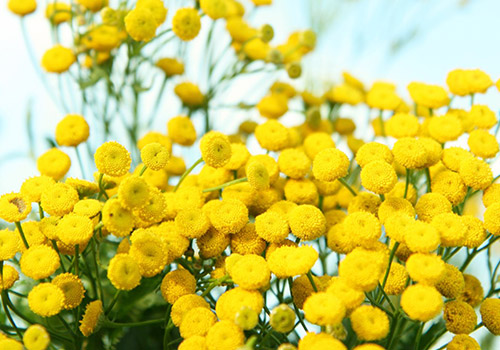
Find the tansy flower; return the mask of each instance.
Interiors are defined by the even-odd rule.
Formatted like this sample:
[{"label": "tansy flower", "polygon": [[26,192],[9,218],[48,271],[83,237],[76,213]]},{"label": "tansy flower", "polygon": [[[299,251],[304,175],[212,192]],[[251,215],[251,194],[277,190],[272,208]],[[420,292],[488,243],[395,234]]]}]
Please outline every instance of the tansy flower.
[{"label": "tansy flower", "polygon": [[206,342],[206,337],[200,336],[193,336],[191,337],[183,340],[179,345],[178,350],[208,350]]},{"label": "tansy flower", "polygon": [[312,240],[317,238],[324,234],[326,230],[326,220],[322,212],[317,208],[311,205],[304,204],[296,207],[289,213],[288,218],[290,228],[293,234],[303,240]]},{"label": "tansy flower", "polygon": [[247,290],[240,287],[236,287],[225,292],[220,296],[216,303],[216,308],[215,308],[217,315],[220,320],[227,320],[231,321],[234,320],[238,312],[245,306],[251,308],[259,315],[262,309],[264,301],[261,293],[256,290]]},{"label": "tansy flower", "polygon": [[[165,21],[167,13],[168,12],[164,5],[163,0],[138,0],[136,4],[136,8],[142,8],[150,11],[157,25],[160,26]],[[92,0],[95,1],[97,0]]]},{"label": "tansy flower", "polygon": [[303,306],[305,317],[309,322],[322,326],[331,325],[340,323],[345,315],[346,310],[344,305],[341,300],[332,293],[319,292],[313,294],[306,299]]},{"label": "tansy flower", "polygon": [[190,118],[186,116],[177,116],[170,119],[167,124],[168,135],[172,140],[174,142],[184,146],[190,146],[195,142],[197,137],[195,128]]},{"label": "tansy flower", "polygon": [[472,153],[477,156],[485,159],[492,158],[499,152],[499,145],[497,140],[495,136],[484,130],[477,129],[471,132],[467,142],[469,146]]},{"label": "tansy flower", "polygon": [[96,12],[102,9],[103,7],[108,5],[108,0],[77,0],[78,3],[83,6],[87,9],[93,12]]},{"label": "tansy flower", "polygon": [[40,202],[41,194],[44,188],[54,183],[55,183],[54,179],[48,176],[40,175],[41,176],[32,177],[24,181],[21,187],[20,191],[26,198],[32,202]]},{"label": "tansy flower", "polygon": [[314,159],[313,164],[312,170],[315,178],[321,181],[327,181],[331,182],[343,177],[347,175],[348,170],[349,166],[349,160],[345,154],[341,151],[335,148],[326,148],[317,153]]},{"label": "tansy flower", "polygon": [[436,109],[448,105],[450,101],[448,94],[445,89],[437,85],[433,85],[417,82],[411,82],[408,86],[408,90],[412,98],[416,105],[423,106],[432,109]]},{"label": "tansy flower", "polygon": [[52,73],[62,73],[67,71],[76,60],[76,56],[71,49],[64,47],[58,44],[46,51],[42,57],[41,64],[45,71]]},{"label": "tansy flower", "polygon": [[94,155],[95,164],[99,172],[111,176],[123,176],[129,171],[131,162],[130,153],[123,146],[118,143],[113,141],[109,141],[101,145],[96,151]]},{"label": "tansy flower", "polygon": [[383,339],[389,332],[389,320],[387,314],[380,309],[369,305],[362,305],[353,311],[350,316],[351,324],[354,331],[360,340],[371,341]]},{"label": "tansy flower", "polygon": [[77,191],[71,186],[67,184],[63,183],[56,183],[49,186],[42,192],[41,199],[42,206],[45,211],[51,215],[60,216],[64,215],[72,211],[79,198]]},{"label": "tansy flower", "polygon": [[467,334],[471,333],[475,329],[477,321],[477,317],[475,311],[470,305],[462,301],[454,300],[447,302],[444,306],[443,318],[445,321],[445,326],[448,331],[455,334]]},{"label": "tansy flower", "polygon": [[456,299],[464,301],[468,303],[472,306],[475,307],[479,305],[483,299],[484,295],[484,291],[479,280],[475,276],[467,274],[464,274],[465,287],[462,293]]},{"label": "tansy flower", "polygon": [[167,77],[169,77],[177,75],[182,75],[184,72],[184,65],[181,61],[174,58],[170,58],[166,57],[158,60],[155,65],[163,71]]},{"label": "tansy flower", "polygon": [[46,278],[53,274],[60,266],[60,261],[59,256],[55,250],[48,246],[44,245],[35,245],[26,250],[21,257],[20,264],[21,270],[26,276],[37,280]]},{"label": "tansy flower", "polygon": [[200,255],[205,258],[212,258],[217,256],[221,254],[227,247],[230,243],[230,235],[211,227],[201,238],[197,239],[197,244],[200,251]]},{"label": "tansy flower", "polygon": [[445,264],[440,256],[428,254],[419,253],[415,253],[410,256],[406,262],[406,268],[411,278],[415,281],[424,283],[430,285],[432,285],[439,281],[443,275],[445,270]]},{"label": "tansy flower", "polygon": [[[496,202],[500,202],[500,183],[495,183],[493,184],[492,184],[483,192],[482,201],[485,207],[488,207]],[[22,189],[21,187],[21,191],[22,193]]]},{"label": "tansy flower", "polygon": [[0,230],[0,260],[3,261],[11,259],[19,250],[19,244],[22,244],[18,235],[11,231],[7,229],[2,229],[4,230]]},{"label": "tansy flower", "polygon": [[[386,283],[384,287],[384,291],[389,295],[399,295],[403,292],[406,287],[408,280],[408,274],[404,266],[398,263],[394,262],[391,265],[390,270],[387,277]],[[381,276],[379,283],[383,284],[383,279]]]},{"label": "tansy flower", "polygon": [[4,264],[3,267],[2,275],[0,275],[0,292],[4,290],[10,289],[19,278],[19,274],[17,270],[13,267],[9,265]]},{"label": "tansy flower", "polygon": [[278,119],[288,111],[288,99],[286,95],[281,93],[272,93],[266,96],[261,99],[257,105],[257,108],[262,116],[271,119]]},{"label": "tansy flower", "polygon": [[371,291],[376,287],[380,278],[385,271],[386,266],[385,257],[383,258],[379,252],[357,248],[347,254],[343,261],[341,261],[339,268],[339,277],[345,279],[350,284],[358,289],[365,291]]},{"label": "tansy flower", "polygon": [[356,162],[362,167],[373,161],[377,160],[386,162],[390,164],[393,161],[394,157],[389,147],[383,144],[376,142],[369,142],[360,147],[356,155]]},{"label": "tansy flower", "polygon": [[305,177],[310,170],[311,165],[311,161],[303,151],[298,149],[290,148],[291,149],[286,149],[281,152],[278,159],[278,164],[280,171],[289,177],[293,179],[300,179]]},{"label": "tansy flower", "polygon": [[189,294],[179,297],[172,306],[170,317],[171,317],[173,324],[179,327],[184,316],[187,313],[192,309],[201,307],[209,309],[210,305],[206,302],[204,298],[196,294]]},{"label": "tansy flower", "polygon": [[89,127],[87,123],[84,118],[80,115],[72,114],[68,114],[58,123],[56,128],[55,133],[56,142],[61,146],[76,146],[83,142],[87,140],[89,136]]},{"label": "tansy flower", "polygon": [[8,222],[18,222],[24,220],[28,215],[31,211],[31,202],[21,193],[11,193],[0,196],[0,218]]},{"label": "tansy flower", "polygon": [[287,129],[284,125],[279,122],[275,120],[268,120],[263,123],[258,125],[255,130],[255,135],[260,146],[265,149],[271,151],[279,151],[289,146],[289,133]]},{"label": "tansy flower", "polygon": [[473,121],[474,126],[476,126],[481,129],[489,129],[494,126],[497,122],[496,114],[488,106],[482,105],[478,105],[474,104],[471,108],[469,113],[470,117]]},{"label": "tansy flower", "polygon": [[325,292],[335,295],[343,304],[348,312],[358,307],[364,300],[364,293],[356,288],[352,287],[346,280],[338,277],[334,277],[329,284]]},{"label": "tansy flower", "polygon": [[165,253],[166,245],[161,239],[149,231],[143,231],[144,234],[139,234],[139,230],[136,230],[131,238],[132,244],[129,251],[130,256],[138,263],[141,275],[145,277],[153,277],[162,271],[168,260],[168,254]]},{"label": "tansy flower", "polygon": [[482,160],[475,158],[469,158],[471,159],[466,159],[460,162],[459,174],[466,185],[470,187],[474,190],[484,190],[490,185],[493,180],[492,172],[489,164]]},{"label": "tansy flower", "polygon": [[209,350],[215,350],[236,349],[244,344],[245,335],[241,329],[231,321],[223,320],[214,324],[209,330],[207,334],[206,339],[207,346]]},{"label": "tansy flower", "polygon": [[463,160],[470,159],[474,158],[473,154],[466,150],[462,148],[458,147],[451,147],[446,149],[442,153],[442,161],[445,166],[449,169],[455,172],[459,171],[460,164]]},{"label": "tansy flower", "polygon": [[395,171],[393,167],[389,164],[383,161],[372,161],[364,166],[360,174],[362,185],[368,190],[378,194],[384,194],[390,192],[394,187],[397,182],[397,176]]},{"label": "tansy flower", "polygon": [[164,169],[170,158],[170,154],[166,147],[158,143],[155,142],[146,144],[141,150],[141,160],[143,161],[144,165],[153,170],[159,170]]},{"label": "tansy flower", "polygon": [[202,157],[206,164],[210,166],[215,168],[219,168],[225,166],[229,161],[231,157],[232,152],[231,147],[229,140],[227,136],[219,132],[215,131],[211,131],[203,136],[200,141],[200,148]]},{"label": "tansy flower", "polygon": [[414,252],[427,253],[435,250],[441,242],[440,234],[434,226],[428,223],[411,219],[408,221],[408,225],[404,226],[394,227],[394,231],[389,224],[391,228],[388,232],[386,227],[386,233],[391,232],[391,233],[399,229],[403,236],[404,241],[409,249]]},{"label": "tansy flower", "polygon": [[210,222],[207,216],[201,209],[197,208],[193,208],[189,209],[184,209],[178,212],[177,216],[175,218],[175,225],[178,233],[186,237],[191,238],[198,238],[207,232],[210,226]]},{"label": "tansy flower", "polygon": [[225,166],[226,169],[233,170],[237,170],[244,166],[247,162],[250,156],[250,154],[246,146],[242,144],[236,143],[231,143],[231,156],[228,163]]},{"label": "tansy flower", "polygon": [[398,163],[404,167],[410,169],[422,168],[426,164],[428,157],[425,146],[419,139],[409,138],[401,138],[395,143],[393,147],[392,152],[397,163]]},{"label": "tansy flower", "polygon": [[255,328],[259,321],[259,315],[252,309],[248,307],[245,306],[244,305],[236,315],[234,321],[237,326],[244,330],[250,330],[254,328]]},{"label": "tansy flower", "polygon": [[181,40],[185,41],[189,41],[195,38],[198,34],[200,30],[201,26],[200,16],[195,8],[180,8],[175,14],[172,20],[172,30]]},{"label": "tansy flower", "polygon": [[65,183],[71,186],[76,189],[80,197],[88,197],[99,192],[99,188],[97,184],[96,183],[80,179],[72,178],[66,178]]},{"label": "tansy flower", "polygon": [[166,274],[162,281],[161,286],[161,292],[163,297],[168,303],[172,304],[183,295],[191,294],[195,292],[196,288],[196,281],[194,277],[186,270],[176,270],[170,272]]},{"label": "tansy flower", "polygon": [[33,288],[28,295],[28,301],[29,307],[34,313],[43,317],[47,317],[57,315],[61,310],[63,306],[64,294],[61,289],[57,286],[53,284],[49,283],[41,283]]},{"label": "tansy flower", "polygon": [[155,13],[147,9],[139,7],[137,7],[131,11],[124,17],[125,28],[128,34],[136,41],[149,41],[155,37],[156,31],[158,25],[153,15],[151,14]]},{"label": "tansy flower", "polygon": [[71,245],[83,245],[89,241],[93,234],[93,228],[94,226],[92,222],[88,217],[82,216],[75,214],[68,214],[63,217],[58,223],[56,232],[57,236],[64,244]]},{"label": "tansy flower", "polygon": [[353,240],[356,245],[366,246],[372,244],[380,238],[381,232],[381,225],[378,219],[373,214],[362,211],[352,213],[346,216],[342,223],[342,226],[348,236]]},{"label": "tansy flower", "polygon": [[305,274],[312,268],[318,258],[318,252],[313,247],[305,245],[300,247],[286,246],[279,247],[267,257],[269,269],[279,278],[285,278]]},{"label": "tansy flower", "polygon": [[52,2],[54,3],[49,3],[46,8],[45,15],[47,19],[51,22],[56,25],[70,20],[72,15],[71,8],[69,4],[57,1]]},{"label": "tansy flower", "polygon": [[227,199],[219,202],[209,214],[210,221],[215,229],[226,234],[236,233],[244,227],[248,221],[248,209],[242,202],[236,199]]},{"label": "tansy flower", "polygon": [[309,332],[299,340],[298,346],[298,350],[313,350],[318,349],[341,350],[347,350],[346,346],[339,340],[335,338],[331,335],[323,332],[318,334]]},{"label": "tansy flower", "polygon": [[230,244],[232,252],[244,255],[247,254],[254,254],[261,255],[266,248],[266,241],[259,236],[256,232],[255,224],[251,223],[247,223],[245,227],[237,233],[230,236],[231,241]]},{"label": "tansy flower", "polygon": [[444,272],[439,280],[434,285],[439,292],[445,297],[450,299],[454,299],[460,297],[463,293],[465,289],[465,280],[464,276],[460,270],[456,267],[446,262]]},{"label": "tansy flower", "polygon": [[477,341],[473,338],[465,334],[458,334],[453,337],[453,338],[447,345],[447,350],[460,350],[464,349],[475,350],[481,350],[480,346]]},{"label": "tansy flower", "polygon": [[426,322],[437,316],[441,311],[443,307],[443,301],[441,296],[437,290],[433,287],[422,284],[416,284],[408,287],[403,293],[401,299],[401,306],[410,318],[419,321]]},{"label": "tansy flower", "polygon": [[[190,82],[183,82],[176,85],[173,92],[177,95],[184,105],[190,108],[195,108],[199,107],[203,104],[205,97],[202,93],[197,85]],[[169,134],[170,136],[170,131]]]},{"label": "tansy flower", "polygon": [[484,226],[491,234],[496,235],[500,235],[500,202],[496,202],[488,207],[485,212],[484,215]]},{"label": "tansy flower", "polygon": [[270,177],[268,169],[264,164],[257,160],[253,159],[247,162],[246,171],[247,178],[249,183],[253,189],[258,190],[268,189],[270,184]]},{"label": "tansy flower", "polygon": [[260,256],[253,254],[249,254],[242,257],[234,264],[230,274],[234,283],[247,290],[252,290],[261,288],[267,285],[270,279],[270,270],[265,259]]},{"label": "tansy flower", "polygon": [[482,221],[479,219],[471,215],[462,215],[461,218],[462,224],[466,226],[466,233],[464,238],[463,245],[469,248],[474,248],[478,247],[483,243],[486,238],[486,230]]},{"label": "tansy flower", "polygon": [[420,220],[427,222],[431,222],[434,217],[442,213],[450,213],[452,210],[452,206],[450,202],[442,195],[438,193],[426,193],[420,197],[415,207],[416,214]]},{"label": "tansy flower", "polygon": [[44,327],[38,324],[33,324],[27,328],[23,336],[23,343],[27,350],[43,350],[47,349],[50,344],[50,336]]},{"label": "tansy flower", "polygon": [[103,313],[103,308],[101,300],[96,300],[87,304],[82,320],[80,320],[80,325],[79,329],[85,337],[89,337],[93,333],[94,333],[97,327],[98,327],[98,323],[100,318]]},{"label": "tansy flower", "polygon": [[208,331],[212,325],[216,323],[217,318],[213,312],[209,308],[203,307],[196,307],[186,312],[182,319],[181,323],[179,327],[180,336],[186,339],[195,336],[205,336]]},{"label": "tansy flower", "polygon": [[467,190],[467,188],[460,175],[452,171],[443,171],[432,177],[431,184],[432,192],[439,193],[446,197],[453,205],[457,205],[461,203],[465,197]]},{"label": "tansy flower", "polygon": [[107,275],[108,278],[115,288],[122,290],[131,290],[140,284],[141,276],[138,263],[128,254],[117,254],[110,260]]},{"label": "tansy flower", "polygon": [[458,246],[462,245],[465,238],[466,232],[467,227],[462,223],[462,217],[456,214],[452,213],[443,213],[438,215],[437,215],[432,219],[431,224],[437,231],[439,233],[441,241],[441,246],[446,247],[454,246]]},{"label": "tansy flower", "polygon": [[106,229],[111,233],[119,237],[125,236],[129,234],[132,230],[134,226],[134,217],[132,213],[128,210],[122,207],[121,202],[117,199],[111,199],[107,201],[102,210],[102,221]]},{"label": "tansy flower", "polygon": [[316,204],[318,200],[318,192],[314,182],[308,179],[298,179],[300,180],[289,179],[286,183],[284,187],[285,198],[289,201],[299,204]]},{"label": "tansy flower", "polygon": [[143,207],[147,203],[151,196],[151,191],[149,186],[143,177],[136,176],[129,176],[122,181],[119,186],[118,191],[118,198],[123,207],[130,209],[134,209]]},{"label": "tansy flower", "polygon": [[314,160],[317,154],[321,151],[325,149],[331,148],[335,148],[335,144],[332,138],[328,133],[324,132],[314,132],[307,136],[304,140],[303,144],[304,150],[308,157],[312,160]]},{"label": "tansy flower", "polygon": [[283,241],[288,235],[290,231],[286,217],[282,214],[278,212],[268,210],[264,214],[258,215],[255,219],[255,230],[258,236],[270,243],[277,243]]},{"label": "tansy flower", "polygon": [[28,14],[32,13],[36,10],[37,6],[36,0],[9,0],[8,4],[7,4],[10,11],[22,17]]},{"label": "tansy flower", "polygon": [[417,117],[411,114],[403,113],[397,113],[389,119],[385,124],[385,129],[388,135],[393,137],[397,139],[405,137],[414,137],[418,135],[420,129],[420,125]]},{"label": "tansy flower", "polygon": [[490,332],[494,335],[500,335],[500,299],[492,298],[486,298],[481,304],[480,310],[481,318],[483,323]]},{"label": "tansy flower", "polygon": [[61,289],[64,294],[63,308],[68,310],[73,309],[80,305],[83,299],[85,292],[82,282],[77,276],[71,273],[63,273],[58,275],[53,279],[51,283],[57,286]]},{"label": "tansy flower", "polygon": [[41,174],[41,175],[45,175],[50,177],[57,181],[64,177],[68,171],[71,165],[71,161],[68,155],[56,148],[52,148],[40,156],[37,160],[37,168]]}]

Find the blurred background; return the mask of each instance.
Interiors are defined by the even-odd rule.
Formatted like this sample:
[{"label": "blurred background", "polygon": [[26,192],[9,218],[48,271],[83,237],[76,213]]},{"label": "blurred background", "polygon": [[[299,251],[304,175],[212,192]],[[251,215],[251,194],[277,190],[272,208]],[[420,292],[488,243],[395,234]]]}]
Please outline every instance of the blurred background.
[{"label": "blurred background", "polygon": [[[318,35],[317,49],[303,60],[303,76],[292,84],[298,88],[321,94],[341,79],[341,72],[348,71],[369,86],[376,80],[390,81],[398,85],[398,92],[408,100],[409,95],[405,87],[412,81],[421,81],[445,86],[446,75],[454,68],[478,68],[489,74],[495,82],[500,76],[500,53],[498,21],[500,1],[496,0],[294,0],[274,0],[272,6],[260,8],[247,19],[255,27],[268,23],[274,27],[276,42],[284,41],[291,31],[312,28]],[[33,49],[33,60],[25,45],[19,18],[10,13],[3,2],[0,13],[0,194],[17,190],[26,178],[37,174],[35,158],[51,147],[46,139],[52,137],[57,123],[65,114],[64,110],[51,99],[32,63],[38,63],[44,51],[52,46],[50,28],[44,15],[45,0],[38,0],[39,7],[35,13],[26,18],[26,33]],[[256,110],[242,111],[220,110],[216,117],[215,128],[227,132],[233,132],[241,118],[260,119]],[[248,89],[230,89],[224,97],[223,104],[256,103],[268,89],[264,87],[254,92]],[[152,128],[164,133],[166,121],[179,112],[180,102],[166,94]],[[476,103],[487,104],[494,110],[500,110],[500,93],[492,87],[487,94],[476,96]],[[69,81],[60,91],[56,77],[51,76],[47,81],[51,92],[56,95],[62,90],[69,101],[75,88]],[[203,33],[189,45],[193,58],[202,51]],[[195,65],[186,67],[186,78],[198,83],[199,69]],[[342,116],[355,118],[359,110],[346,108],[340,111]],[[282,120],[291,125],[299,117],[292,110]],[[165,0],[167,7],[177,7],[186,0]],[[469,100],[454,99],[453,106],[469,106]],[[80,176],[80,169],[75,165],[67,176]],[[261,78],[258,74],[249,79],[259,85]],[[284,73],[275,75],[276,79],[289,81]],[[363,129],[358,124],[357,137],[363,136]],[[210,24],[203,18],[202,31]],[[271,85],[275,80],[268,79],[261,84]],[[198,156],[184,155],[188,162]],[[480,339],[485,333],[480,330],[476,333]],[[227,42],[228,38],[220,38],[221,44]],[[498,165],[494,170],[495,175],[499,173]],[[487,348],[496,349],[490,342]],[[168,22],[175,11],[170,11]],[[167,46],[163,55],[169,55]],[[477,261],[478,266],[484,266],[483,262]]]}]

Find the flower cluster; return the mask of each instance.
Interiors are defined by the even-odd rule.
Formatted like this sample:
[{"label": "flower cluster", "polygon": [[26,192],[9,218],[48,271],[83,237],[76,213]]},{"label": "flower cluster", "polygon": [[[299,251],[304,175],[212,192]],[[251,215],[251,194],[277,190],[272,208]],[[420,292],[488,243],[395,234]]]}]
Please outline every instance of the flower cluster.
[{"label": "flower cluster", "polygon": [[[491,169],[499,154],[497,135],[500,123],[490,107],[474,103],[474,97],[494,86],[488,74],[478,70],[454,70],[447,75],[447,88],[413,81],[407,88],[412,101],[405,101],[391,83],[376,82],[369,88],[346,72],[343,81],[320,95],[276,80],[256,105],[243,107],[257,111],[262,119],[242,121],[232,134],[211,129],[207,104],[215,90],[203,95],[197,85],[185,81],[173,89],[189,113],[168,119],[165,131],[148,131],[137,138],[137,128],[130,129],[132,148],[116,141],[103,142],[93,153],[93,164],[84,165],[77,152],[82,174],[94,169],[93,177],[72,178],[66,176],[73,164],[67,148],[78,150],[94,134],[83,114],[68,114],[56,125],[55,145],[37,158],[38,174],[24,181],[19,191],[0,196],[0,219],[13,224],[0,232],[1,301],[8,323],[0,324],[0,349],[80,348],[108,342],[110,347],[125,334],[114,329],[146,326],[161,334],[160,347],[187,350],[277,349],[282,350],[361,350],[430,349],[447,331],[454,336],[445,346],[448,350],[481,349],[471,333],[483,326],[493,335],[500,335],[500,305],[498,281],[500,262],[493,261],[491,248],[500,237],[500,187]],[[253,28],[243,20],[244,7],[235,0],[200,0],[195,7],[176,10],[169,30],[156,34],[167,18],[167,10],[161,0],[138,0],[134,7],[109,8],[104,0],[78,0],[74,6],[59,2],[47,6],[47,17],[54,27],[80,18],[87,30],[78,36],[73,49],[58,45],[46,52],[41,63],[47,72],[64,73],[87,57],[87,70],[100,71],[124,45],[133,58],[148,43],[170,32],[185,42],[198,37],[202,15],[214,21],[224,18],[234,52],[246,65],[259,60],[287,70],[290,79],[300,76],[300,59],[315,47],[315,34],[308,30],[291,34],[286,43],[271,47],[272,27]],[[486,286],[467,269],[478,255],[486,256],[490,285]],[[163,58],[154,63],[168,77],[184,74],[184,64],[175,58]],[[368,125],[357,124],[342,112],[345,105],[366,106],[370,119]],[[36,9],[36,1],[9,0],[9,10],[23,17]],[[297,101],[303,108],[299,125],[289,125],[281,119]],[[204,133],[192,119],[192,112],[201,109],[207,114]],[[455,109],[451,102],[470,95],[470,109]],[[200,159],[187,165],[179,150],[186,147]],[[482,197],[484,217],[473,201]],[[252,0],[256,7],[272,1]],[[100,16],[100,22],[84,22]]]}]

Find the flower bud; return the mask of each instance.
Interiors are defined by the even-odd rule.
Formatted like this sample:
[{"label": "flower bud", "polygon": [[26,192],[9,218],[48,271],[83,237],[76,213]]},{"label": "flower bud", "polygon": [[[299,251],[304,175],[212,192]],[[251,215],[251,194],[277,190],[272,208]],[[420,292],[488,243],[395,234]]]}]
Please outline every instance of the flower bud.
[{"label": "flower bud", "polygon": [[289,306],[285,304],[280,304],[272,310],[270,317],[270,324],[273,329],[279,332],[283,333],[287,333],[291,331],[294,327],[295,323],[295,314],[293,310]]},{"label": "flower bud", "polygon": [[306,110],[306,121],[309,126],[314,129],[316,129],[320,126],[321,120],[321,115],[320,111],[318,107],[312,107]]},{"label": "flower bud", "polygon": [[269,51],[266,60],[271,63],[275,64],[279,64],[283,63],[284,58],[282,53],[278,50],[276,49],[272,49],[270,50]]},{"label": "flower bud", "polygon": [[301,76],[302,71],[300,63],[295,62],[287,65],[286,68],[288,75],[291,79],[295,79]]},{"label": "flower bud", "polygon": [[245,306],[244,306],[236,313],[235,320],[235,324],[239,326],[241,329],[246,330],[250,330],[254,328],[257,324],[258,322],[258,315],[256,311],[249,307]]},{"label": "flower bud", "polygon": [[305,47],[312,50],[316,45],[316,35],[313,31],[309,29],[304,31],[300,33],[299,40],[300,44]]},{"label": "flower bud", "polygon": [[273,39],[274,35],[274,31],[272,26],[268,24],[264,24],[260,29],[260,37],[263,42],[267,43],[271,41]]}]

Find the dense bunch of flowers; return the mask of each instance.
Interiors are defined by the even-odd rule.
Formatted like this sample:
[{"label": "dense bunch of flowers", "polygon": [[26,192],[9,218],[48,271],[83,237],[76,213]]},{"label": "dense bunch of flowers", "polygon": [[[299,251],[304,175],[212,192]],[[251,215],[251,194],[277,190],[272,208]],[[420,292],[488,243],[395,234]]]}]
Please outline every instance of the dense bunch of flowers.
[{"label": "dense bunch of flowers", "polygon": [[[491,169],[500,151],[496,136],[500,123],[489,106],[474,104],[474,96],[485,92],[494,85],[489,76],[480,70],[454,70],[447,77],[448,88],[416,82],[409,84],[411,104],[401,99],[392,83],[376,82],[369,88],[346,72],[343,81],[321,95],[298,90],[289,83],[276,81],[257,105],[243,107],[259,111],[263,121],[242,121],[234,134],[211,130],[206,97],[193,83],[179,83],[174,90],[190,113],[169,119],[165,131],[149,131],[137,137],[138,128],[131,128],[132,149],[112,140],[103,143],[93,152],[94,164],[80,164],[82,173],[96,168],[92,178],[65,177],[73,163],[65,150],[85,144],[93,132],[83,114],[67,114],[55,128],[56,145],[37,158],[38,175],[27,179],[18,191],[0,196],[0,219],[15,225],[0,231],[1,300],[7,322],[0,324],[0,349],[113,348],[131,327],[147,327],[152,348],[191,350],[276,349],[283,350],[360,350],[431,349],[446,332],[453,334],[447,350],[481,349],[471,333],[484,326],[494,335],[500,335],[499,263],[491,260],[491,247],[500,237],[500,187]],[[47,16],[55,27],[76,17],[101,17],[102,23],[91,25],[73,49],[56,46],[45,53],[41,63],[48,72],[63,73],[87,54],[89,68],[106,64],[122,44],[134,51],[163,34],[155,34],[168,14],[161,0],[139,0],[134,7],[105,8],[107,1],[78,0],[76,8],[59,2],[47,6]],[[291,34],[287,43],[271,48],[272,27],[252,28],[243,19],[244,8],[235,0],[200,0],[196,7],[176,10],[170,30],[183,41],[193,40],[200,32],[200,16],[225,20],[234,50],[246,65],[258,59],[287,69],[291,79],[300,75],[300,58],[314,48],[315,35],[309,31]],[[342,114],[344,105],[366,105],[370,119],[361,138],[355,137],[356,123]],[[466,269],[478,255],[486,256],[490,286],[485,286]],[[169,77],[184,73],[183,62],[166,57],[155,64]],[[303,106],[301,123],[291,126],[279,120],[296,100]],[[36,1],[9,0],[9,9],[22,17],[36,10]],[[197,130],[190,114],[201,107],[207,114],[205,132]],[[187,168],[184,158],[174,153],[187,146],[200,158]],[[452,108],[452,100],[471,95],[471,105],[468,110]],[[472,201],[481,196],[485,216],[480,220],[480,207]],[[252,0],[257,7],[272,1]]]}]

